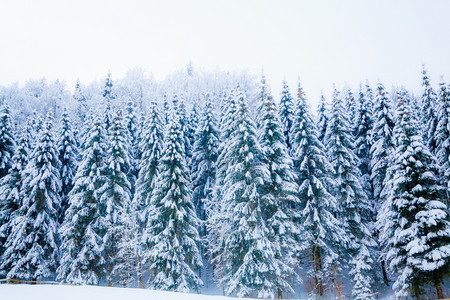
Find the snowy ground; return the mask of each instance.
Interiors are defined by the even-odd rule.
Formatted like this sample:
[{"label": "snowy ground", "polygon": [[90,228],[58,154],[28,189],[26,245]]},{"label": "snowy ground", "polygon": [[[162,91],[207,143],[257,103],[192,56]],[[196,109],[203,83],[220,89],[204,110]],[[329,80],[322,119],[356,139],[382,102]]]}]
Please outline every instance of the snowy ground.
[{"label": "snowy ground", "polygon": [[[111,300],[232,300],[237,298],[218,296],[180,293],[157,291],[145,289],[129,288],[97,287],[99,286],[80,286],[58,285],[30,285],[24,284],[20,285],[10,284],[0,284],[0,299],[15,300],[100,300],[104,299]],[[394,299],[391,295],[379,299]]]},{"label": "snowy ground", "polygon": [[220,296],[216,296],[193,294],[176,293],[132,288],[117,288],[107,287],[85,286],[51,285],[22,285],[4,284],[0,286],[0,299],[17,300],[99,300],[103,299],[114,300],[224,300],[237,299]]}]

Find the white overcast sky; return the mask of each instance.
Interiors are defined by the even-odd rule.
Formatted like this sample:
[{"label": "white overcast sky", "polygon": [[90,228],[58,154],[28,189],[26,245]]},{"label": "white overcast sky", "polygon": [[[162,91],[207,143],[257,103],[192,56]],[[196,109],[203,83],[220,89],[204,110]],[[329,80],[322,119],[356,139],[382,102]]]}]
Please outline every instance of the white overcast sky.
[{"label": "white overcast sky", "polygon": [[103,79],[110,68],[114,78],[122,77],[130,67],[141,66],[158,79],[162,79],[175,70],[183,69],[191,59],[196,69],[246,70],[259,75],[263,69],[274,91],[279,92],[282,79],[286,78],[294,90],[298,75],[311,101],[316,102],[322,89],[328,94],[334,82],[340,88],[346,83],[355,88],[367,78],[373,83],[379,78],[388,86],[403,85],[416,91],[420,88],[421,65],[425,63],[430,73],[433,84],[437,84],[441,75],[450,75],[450,1],[378,0],[301,1],[287,0],[177,0],[143,1],[134,0],[112,1],[80,0],[74,1],[0,0],[0,85],[45,77],[50,80],[65,79],[70,89],[77,77],[86,83],[96,79]]}]

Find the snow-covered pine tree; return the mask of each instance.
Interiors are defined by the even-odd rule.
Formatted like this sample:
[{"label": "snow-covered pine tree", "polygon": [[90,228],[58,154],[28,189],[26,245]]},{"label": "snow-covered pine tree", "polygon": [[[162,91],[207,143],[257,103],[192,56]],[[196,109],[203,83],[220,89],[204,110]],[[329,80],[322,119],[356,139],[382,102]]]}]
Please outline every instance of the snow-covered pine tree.
[{"label": "snow-covered pine tree", "polygon": [[[372,130],[372,135],[373,143],[370,150],[371,160],[371,177],[373,188],[374,210],[378,212],[376,228],[377,226],[377,233],[385,221],[386,220],[380,219],[381,208],[385,199],[382,192],[385,186],[386,177],[388,176],[387,171],[391,164],[392,154],[394,150],[394,144],[393,131],[395,123],[392,112],[391,101],[386,92],[383,84],[380,81],[377,85],[373,111],[373,118],[374,122]],[[382,253],[380,260],[384,283],[387,285],[389,280],[387,275],[385,263],[385,253]],[[381,243],[381,236],[379,239],[379,243]]]},{"label": "snow-covered pine tree", "polygon": [[392,114],[391,101],[388,96],[382,83],[378,83],[374,109],[374,123],[372,133],[373,144],[371,147],[371,177],[373,182],[374,192],[374,198],[377,204],[375,208],[377,211],[383,201],[380,194],[384,186],[384,181],[386,177],[386,172],[390,164],[390,160],[394,145],[393,136],[393,129],[395,124],[394,119]]},{"label": "snow-covered pine tree", "polygon": [[[354,151],[359,160],[358,166],[362,177],[359,179],[362,185],[371,202],[373,201],[373,190],[371,178],[371,161],[370,150],[372,146],[373,113],[371,109],[370,101],[365,94],[361,86],[360,88],[357,109],[354,122],[353,135],[355,138],[355,147]],[[373,209],[371,212],[371,219],[374,220],[375,218]],[[372,203],[370,207],[375,207]]]},{"label": "snow-covered pine tree", "polygon": [[436,287],[438,298],[443,298],[441,283],[443,277],[448,271],[448,265],[450,258],[450,224],[448,220],[448,208],[442,200],[446,199],[444,188],[440,185],[437,175],[439,171],[435,158],[424,143],[419,133],[409,105],[404,97],[400,95],[397,110],[397,123],[394,130],[396,146],[393,162],[389,172],[392,176],[386,191],[388,197],[381,218],[385,219],[382,235],[387,252],[386,258],[390,267],[398,276],[393,286],[397,297],[407,297],[411,292],[420,300],[420,285],[427,280],[432,280]]},{"label": "snow-covered pine tree", "polygon": [[[220,238],[224,235],[227,224],[222,223],[227,220],[221,216],[221,208],[223,197],[223,187],[226,174],[230,163],[228,155],[232,135],[235,130],[235,124],[234,120],[236,116],[237,105],[236,104],[235,92],[231,91],[223,101],[219,128],[220,130],[219,139],[218,156],[216,166],[216,172],[215,187],[213,192],[214,196],[207,210],[207,219],[206,224],[208,235],[206,240],[209,253],[212,259],[213,259],[222,252],[223,247],[220,243]],[[219,270],[222,266],[220,261],[216,260],[212,263],[215,270],[214,275],[216,280],[220,281],[224,274]],[[239,91],[239,86],[236,91]]]},{"label": "snow-covered pine tree", "polygon": [[219,237],[218,245],[223,248],[218,251],[218,256],[213,260],[220,266],[214,271],[222,273],[221,283],[226,284],[226,294],[235,294],[239,297],[246,297],[255,296],[263,298],[274,297],[277,292],[276,288],[280,286],[289,290],[289,285],[284,285],[283,275],[286,270],[284,266],[276,256],[275,246],[272,241],[271,228],[268,223],[264,204],[262,200],[264,183],[270,181],[268,168],[263,161],[263,155],[257,139],[255,124],[250,118],[244,96],[241,92],[237,98],[237,109],[233,124],[234,131],[231,136],[230,143],[226,157],[228,167],[222,189],[222,199],[219,224],[225,224],[223,235]]},{"label": "snow-covered pine tree", "polygon": [[111,102],[115,97],[112,90],[113,86],[113,82],[111,77],[111,73],[109,72],[106,79],[105,80],[104,88],[102,94],[103,99],[105,107],[104,108],[104,121],[106,130],[108,130],[111,124],[112,118],[112,106],[111,108],[112,103]]},{"label": "snow-covered pine tree", "polygon": [[200,117],[198,104],[196,101],[193,105],[191,112],[189,116],[187,127],[187,136],[188,136],[192,151],[193,151],[194,144],[195,140],[195,136],[197,129],[199,125],[199,121]]},{"label": "snow-covered pine tree", "polygon": [[305,252],[311,259],[312,266],[308,272],[313,281],[313,290],[310,292],[318,297],[323,297],[328,279],[333,277],[333,267],[338,259],[338,249],[342,239],[347,239],[339,220],[334,217],[340,206],[330,192],[334,184],[330,175],[331,166],[327,159],[324,147],[318,139],[318,133],[307,106],[305,100],[298,100],[296,104],[296,111],[292,130],[293,134],[293,155],[296,171],[298,175],[299,191],[298,197],[301,201],[301,208],[300,223],[303,231],[301,236]]},{"label": "snow-covered pine tree", "polygon": [[263,82],[260,94],[265,96],[260,104],[259,132],[258,137],[262,152],[262,161],[269,170],[269,178],[265,183],[261,192],[262,217],[264,218],[267,228],[267,238],[270,243],[267,248],[273,251],[273,257],[268,255],[269,260],[268,265],[277,276],[270,272],[264,274],[264,279],[268,282],[264,288],[258,292],[258,296],[263,297],[269,296],[273,298],[277,294],[278,298],[282,298],[283,293],[293,293],[291,282],[300,281],[294,271],[294,267],[298,262],[296,258],[300,250],[298,239],[300,232],[299,227],[296,223],[299,219],[298,210],[299,200],[297,196],[298,187],[296,183],[297,178],[293,168],[293,163],[288,153],[282,127],[278,113],[276,104],[271,95],[269,87]]},{"label": "snow-covered pine tree", "polygon": [[328,104],[326,100],[324,95],[322,93],[320,100],[318,110],[318,118],[317,123],[318,137],[319,141],[323,144],[328,124]]},{"label": "snow-covered pine tree", "polygon": [[35,148],[31,154],[30,159],[24,171],[23,184],[23,196],[21,206],[11,222],[11,232],[5,245],[6,249],[2,258],[2,269],[8,268],[7,278],[33,279],[34,280],[47,278],[53,275],[58,262],[58,214],[61,202],[60,195],[61,188],[60,167],[57,151],[52,135],[53,119],[52,113],[49,112],[44,123],[44,127]]},{"label": "snow-covered pine tree", "polygon": [[82,91],[81,84],[79,79],[77,79],[74,90],[73,94],[73,98],[77,103],[77,114],[78,120],[80,123],[80,125],[83,125],[86,121],[88,111],[87,104],[87,100]]},{"label": "snow-covered pine tree", "polygon": [[281,94],[281,98],[279,106],[280,118],[283,128],[283,133],[285,137],[286,146],[290,151],[291,147],[290,134],[293,121],[294,107],[293,99],[290,93],[289,87],[286,80],[283,80],[283,85]]},{"label": "snow-covered pine tree", "polygon": [[219,137],[219,132],[217,128],[217,121],[214,114],[212,99],[207,94],[205,105],[195,136],[195,141],[193,147],[192,168],[193,201],[196,211],[196,213],[201,222],[199,229],[200,235],[203,239],[206,235],[206,224],[207,214],[211,213],[213,198],[213,191],[215,186],[216,174],[216,164],[218,155]]},{"label": "snow-covered pine tree", "polygon": [[13,134],[10,114],[10,110],[8,105],[4,105],[0,112],[0,178],[7,176],[8,172],[12,165],[12,156],[14,155],[14,151],[15,143]]},{"label": "snow-covered pine tree", "polygon": [[148,244],[148,259],[151,274],[149,280],[150,286],[155,289],[183,292],[197,291],[202,284],[201,280],[194,271],[202,266],[202,260],[197,247],[199,240],[199,235],[197,230],[198,222],[192,200],[191,184],[186,161],[183,132],[177,116],[173,111],[164,145],[163,156],[160,160],[160,171],[151,198],[148,221],[144,234],[144,239]]},{"label": "snow-covered pine tree", "polygon": [[354,128],[354,124],[353,123],[355,119],[358,108],[358,103],[350,87],[347,87],[344,92],[343,103],[344,108],[348,115],[349,124],[350,124],[352,128]]},{"label": "snow-covered pine tree", "polygon": [[[22,200],[23,180],[23,171],[28,161],[29,146],[27,132],[24,130],[19,139],[15,151],[15,153],[12,158],[12,165],[7,175],[0,179],[0,259],[5,249],[4,246],[12,228],[10,222],[13,219],[21,205]],[[0,276],[6,276],[6,270],[0,270]]]},{"label": "snow-covered pine tree", "polygon": [[437,98],[436,94],[430,84],[430,81],[426,71],[425,66],[423,66],[422,73],[422,86],[423,90],[421,98],[422,109],[421,116],[421,120],[424,127],[423,136],[429,148],[432,153],[436,153],[437,144],[436,143],[436,139],[437,115],[437,111],[438,107]]},{"label": "snow-covered pine tree", "polygon": [[131,204],[131,185],[127,175],[130,169],[129,148],[127,141],[127,133],[120,111],[117,111],[111,122],[109,130],[109,147],[106,160],[105,177],[105,182],[99,192],[101,195],[100,200],[105,210],[101,212],[104,216],[107,228],[103,239],[104,255],[107,259],[108,269],[108,286],[112,286],[114,280],[123,276],[127,277],[129,274],[117,274],[114,269],[119,264],[123,263],[123,257],[118,256],[119,244],[125,232],[125,225],[128,221],[127,218],[132,218],[128,212]]},{"label": "snow-covered pine tree", "polygon": [[129,147],[130,171],[129,169],[128,177],[133,188],[137,179],[139,171],[139,160],[141,155],[139,146],[138,141],[139,141],[138,122],[135,112],[134,103],[130,97],[126,105],[125,125],[127,133],[127,143]]},{"label": "snow-covered pine tree", "polygon": [[164,133],[163,133],[165,125],[161,119],[157,103],[155,100],[151,105],[149,113],[148,120],[145,124],[142,140],[140,146],[142,150],[142,156],[140,162],[140,168],[138,177],[136,182],[135,193],[133,202],[135,203],[137,211],[138,230],[137,234],[142,241],[138,242],[141,246],[142,250],[139,254],[138,265],[138,280],[140,288],[144,286],[142,274],[144,262],[148,260],[145,256],[148,252],[147,245],[147,241],[142,240],[143,230],[145,229],[151,209],[150,203],[152,191],[155,189],[156,179],[159,173],[159,165],[162,154]]},{"label": "snow-covered pine tree", "polygon": [[137,210],[141,212],[140,221],[141,219],[141,226],[145,226],[148,221],[149,206],[152,192],[155,188],[156,184],[156,179],[159,173],[159,167],[160,159],[162,155],[164,134],[163,131],[164,124],[161,120],[157,102],[152,102],[150,109],[148,120],[145,125],[144,135],[140,147],[142,150],[142,157],[140,163],[139,175],[136,184],[136,192],[133,201],[137,203]]},{"label": "snow-covered pine tree", "polygon": [[177,119],[179,120],[181,127],[183,133],[185,150],[186,160],[189,166],[192,155],[192,150],[191,139],[189,133],[190,129],[189,120],[187,116],[186,106],[184,100],[182,99],[179,103],[179,104],[176,111],[177,115]]},{"label": "snow-covered pine tree", "polygon": [[441,82],[439,88],[439,101],[437,111],[437,126],[435,134],[436,143],[437,147],[436,152],[437,161],[441,171],[440,174],[442,182],[446,184],[447,190],[447,195],[450,195],[450,96],[449,92],[450,88],[448,88],[444,82]]},{"label": "snow-covered pine tree", "polygon": [[61,263],[57,270],[57,279],[71,284],[97,284],[105,274],[106,261],[102,252],[103,242],[102,238],[106,230],[106,224],[104,218],[101,214],[102,209],[100,189],[105,181],[106,154],[107,150],[106,135],[103,122],[98,116],[93,123],[87,136],[80,164],[74,178],[74,186],[69,195],[69,206],[66,212],[64,221],[59,231],[62,239],[61,250],[62,254]]},{"label": "snow-covered pine tree", "polygon": [[[349,244],[343,244],[341,249],[343,254],[345,253],[351,257],[350,263],[355,266],[362,261],[369,261],[371,258],[359,257],[359,255],[370,253],[369,251],[362,251],[362,247],[374,247],[375,243],[371,238],[371,234],[367,227],[369,218],[370,206],[367,196],[362,187],[360,182],[361,174],[358,168],[359,161],[353,151],[354,147],[352,135],[350,131],[349,119],[339,94],[335,89],[333,96],[332,108],[330,112],[329,123],[325,138],[329,157],[333,172],[333,177],[335,184],[335,189],[334,194],[342,210],[339,214],[344,229],[349,240]],[[353,277],[354,287],[365,283],[370,290],[371,270],[363,273],[352,273],[357,276]],[[365,282],[360,282],[363,275]],[[357,260],[358,256],[361,260]]]},{"label": "snow-covered pine tree", "polygon": [[60,174],[62,186],[61,191],[61,205],[59,215],[59,222],[62,223],[68,204],[69,193],[72,189],[74,184],[74,179],[77,169],[78,161],[77,163],[78,153],[77,144],[73,135],[72,126],[66,109],[64,109],[61,121],[61,126],[57,143],[58,155],[61,165]]},{"label": "snow-covered pine tree", "polygon": [[163,122],[163,127],[165,128],[167,127],[169,123],[169,119],[170,111],[171,111],[167,95],[164,95],[163,98],[163,103],[162,108],[163,106],[162,116],[161,118]]}]

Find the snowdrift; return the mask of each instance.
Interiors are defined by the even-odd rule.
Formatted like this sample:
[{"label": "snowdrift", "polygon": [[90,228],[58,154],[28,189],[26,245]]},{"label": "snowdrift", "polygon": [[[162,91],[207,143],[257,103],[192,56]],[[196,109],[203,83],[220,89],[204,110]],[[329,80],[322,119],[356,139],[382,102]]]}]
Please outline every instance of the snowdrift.
[{"label": "snowdrift", "polygon": [[100,287],[96,286],[81,286],[59,285],[25,285],[5,284],[0,286],[0,299],[11,300],[100,300],[104,299],[113,300],[224,300],[237,299],[221,296],[216,296],[158,291],[145,289],[129,288]]}]

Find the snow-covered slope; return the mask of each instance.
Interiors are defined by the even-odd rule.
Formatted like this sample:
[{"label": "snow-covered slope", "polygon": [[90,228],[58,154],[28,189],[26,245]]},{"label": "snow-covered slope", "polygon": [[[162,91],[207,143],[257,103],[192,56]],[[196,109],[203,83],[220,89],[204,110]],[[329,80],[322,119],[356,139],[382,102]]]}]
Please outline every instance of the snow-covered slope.
[{"label": "snow-covered slope", "polygon": [[100,300],[104,299],[111,300],[196,300],[214,300],[237,299],[220,296],[214,296],[158,291],[144,289],[128,288],[116,288],[108,287],[86,286],[52,285],[6,285],[0,285],[0,299],[17,300]]}]

